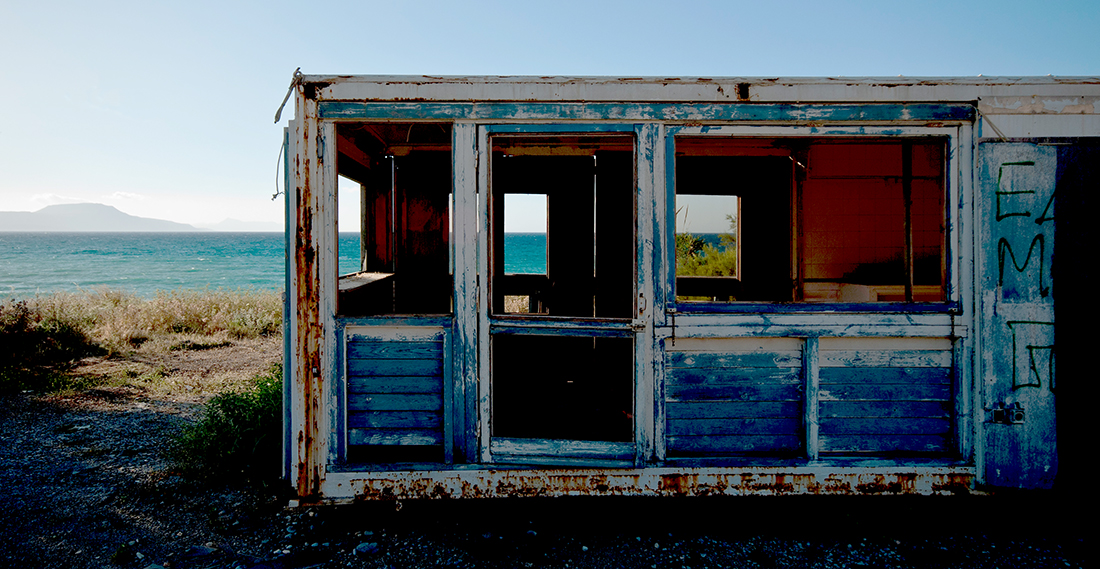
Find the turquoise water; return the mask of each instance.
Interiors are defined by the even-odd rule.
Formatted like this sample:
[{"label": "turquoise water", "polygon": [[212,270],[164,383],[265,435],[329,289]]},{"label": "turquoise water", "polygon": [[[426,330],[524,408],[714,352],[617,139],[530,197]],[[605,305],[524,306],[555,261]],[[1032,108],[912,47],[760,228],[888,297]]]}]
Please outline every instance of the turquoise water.
[{"label": "turquoise water", "polygon": [[505,273],[531,273],[546,274],[546,233],[507,233],[505,237]]},{"label": "turquoise water", "polygon": [[[148,297],[164,290],[218,288],[282,289],[284,285],[284,237],[281,233],[19,233],[0,232],[0,297],[26,297],[56,291],[77,291],[103,287],[131,292]],[[545,273],[545,234],[507,234],[505,243],[507,272]],[[340,234],[340,274],[358,270],[359,234]]]}]

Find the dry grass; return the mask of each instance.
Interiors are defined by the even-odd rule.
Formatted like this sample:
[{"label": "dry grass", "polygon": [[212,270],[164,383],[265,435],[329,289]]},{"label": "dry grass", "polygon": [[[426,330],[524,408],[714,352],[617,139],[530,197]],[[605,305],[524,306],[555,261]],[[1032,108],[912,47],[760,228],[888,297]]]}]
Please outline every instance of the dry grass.
[{"label": "dry grass", "polygon": [[[255,290],[179,290],[159,293],[149,300],[125,292],[102,289],[75,293],[64,292],[35,297],[27,303],[44,318],[69,322],[84,332],[88,338],[112,355],[127,352],[147,342],[163,343],[162,349],[170,349],[178,340],[177,335],[184,334],[218,338],[214,341],[272,336],[282,333],[282,301],[280,292]],[[211,342],[208,337],[201,342]]]},{"label": "dry grass", "polygon": [[54,391],[78,390],[93,386],[134,387],[146,392],[193,395],[207,394],[227,389],[269,368],[281,356],[282,298],[278,291],[237,290],[165,291],[149,299],[123,292],[104,289],[74,293],[56,293],[19,301],[0,301],[0,388]]},{"label": "dry grass", "polygon": [[[163,345],[189,345],[205,338],[181,334],[157,339],[132,350],[124,357],[92,357],[81,360],[69,373],[75,384],[136,389],[148,396],[181,401],[201,401],[212,394],[237,390],[255,375],[265,372],[274,364],[282,360],[282,338],[270,337],[232,340],[229,344],[199,349],[190,348],[164,349]],[[173,336],[177,340],[174,344],[169,341]]]}]

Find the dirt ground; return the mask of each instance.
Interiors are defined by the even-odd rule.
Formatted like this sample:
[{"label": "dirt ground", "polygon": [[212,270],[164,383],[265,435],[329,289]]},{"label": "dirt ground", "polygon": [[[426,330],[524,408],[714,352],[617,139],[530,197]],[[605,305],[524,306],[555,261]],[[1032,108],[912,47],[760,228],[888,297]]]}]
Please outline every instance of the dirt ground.
[{"label": "dirt ground", "polygon": [[133,384],[52,395],[25,393],[0,396],[0,487],[8,500],[0,513],[0,567],[246,568],[565,567],[703,568],[708,567],[948,567],[971,568],[1091,567],[1096,558],[1087,506],[1079,497],[1047,493],[953,497],[785,497],[678,499],[578,498],[379,503],[335,507],[287,509],[289,494],[281,488],[204,487],[177,474],[164,451],[173,434],[198,416],[203,401],[213,392],[266,369],[281,356],[278,340],[251,340],[219,347],[154,354],[138,352],[127,360],[90,360],[80,371],[97,377],[131,377]]}]

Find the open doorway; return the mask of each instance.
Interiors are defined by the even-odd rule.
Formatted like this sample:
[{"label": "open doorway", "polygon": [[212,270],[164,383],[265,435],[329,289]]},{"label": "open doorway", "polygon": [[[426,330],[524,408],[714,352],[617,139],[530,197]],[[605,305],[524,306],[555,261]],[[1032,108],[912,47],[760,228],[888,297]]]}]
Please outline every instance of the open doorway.
[{"label": "open doorway", "polygon": [[584,441],[586,451],[605,457],[624,451],[610,449],[617,444],[632,455],[634,435],[634,339],[629,324],[635,309],[636,191],[634,133],[564,134],[500,134],[491,137],[489,241],[490,257],[491,434],[497,454],[504,440],[519,454],[569,456],[577,452],[576,444]]}]

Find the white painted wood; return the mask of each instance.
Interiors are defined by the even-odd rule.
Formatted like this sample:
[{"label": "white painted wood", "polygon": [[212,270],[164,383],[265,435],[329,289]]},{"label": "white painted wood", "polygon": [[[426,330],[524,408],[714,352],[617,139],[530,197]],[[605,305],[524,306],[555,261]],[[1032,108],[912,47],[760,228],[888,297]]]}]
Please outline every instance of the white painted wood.
[{"label": "white painted wood", "polygon": [[817,461],[820,457],[819,419],[819,354],[820,342],[818,338],[807,338],[804,343],[803,351],[804,393],[804,422],[806,455],[808,460]]},{"label": "white painted wood", "polygon": [[454,301],[455,319],[454,354],[452,362],[454,373],[453,397],[455,402],[453,419],[464,460],[476,462],[478,379],[477,351],[478,347],[478,279],[479,273],[478,258],[477,163],[477,129],[475,124],[468,122],[457,122],[452,126],[453,180],[454,212],[453,217],[455,271],[454,275],[455,285]]},{"label": "white painted wood", "polygon": [[971,408],[972,397],[969,368],[966,362],[963,340],[955,343],[953,354],[955,362],[953,380],[954,405],[953,426],[955,436],[956,450],[961,457],[970,457],[972,452],[973,434],[971,423]]},{"label": "white painted wood", "polygon": [[[287,267],[287,283],[285,311],[284,318],[287,323],[284,331],[286,344],[285,357],[289,360],[284,362],[287,395],[284,399],[284,432],[283,451],[285,475],[289,483],[294,484],[296,473],[294,465],[298,463],[299,451],[293,434],[299,432],[304,426],[301,410],[303,404],[300,389],[303,379],[300,375],[300,369],[295,356],[299,329],[296,306],[297,291],[300,285],[297,272],[293,270],[294,254],[289,244],[286,244],[290,262]],[[300,179],[298,163],[298,141],[300,137],[301,120],[291,120],[288,124],[287,148],[289,173],[287,187],[283,189],[288,195],[287,203],[292,207],[297,207],[295,203],[289,199],[289,195],[296,195]],[[288,242],[293,244],[297,229],[297,217],[293,211],[286,214],[287,226],[285,230],[289,236]],[[295,105],[299,105],[299,99],[295,96]]]},{"label": "white painted wood", "polygon": [[443,369],[443,439],[444,461],[448,465],[454,462],[455,432],[456,425],[453,419],[456,402],[454,398],[453,380],[454,374],[452,343],[453,334],[444,334],[443,341],[444,364]]},{"label": "white painted wood", "polygon": [[444,328],[436,326],[347,326],[344,331],[349,342],[355,339],[393,341],[441,341],[445,332]]},{"label": "white painted wood", "polygon": [[[796,325],[763,325],[739,324],[696,326],[680,325],[680,319],[687,319],[678,315],[675,333],[675,343],[677,347],[682,340],[692,338],[745,338],[761,336],[772,337],[809,337],[813,336],[828,337],[945,337],[953,334],[957,337],[964,337],[968,334],[966,328],[948,324],[936,326],[912,326],[884,325],[868,323],[848,325]],[[659,337],[669,337],[673,334],[671,326],[656,330]]]},{"label": "white painted wood", "polygon": [[968,138],[964,140],[962,136],[963,131],[970,133],[969,125],[961,125],[946,146],[945,167],[946,194],[945,199],[945,245],[947,250],[942,253],[946,258],[946,268],[948,295],[948,301],[960,302],[964,276],[961,272],[963,233],[970,224],[963,201],[969,186],[967,178],[972,170],[971,153],[966,149],[972,146],[972,141]]},{"label": "white painted wood", "polygon": [[479,278],[477,311],[478,319],[478,415],[477,422],[479,426],[478,441],[481,462],[492,463],[490,444],[490,419],[491,415],[490,386],[489,301],[488,237],[489,217],[489,165],[491,161],[491,148],[488,141],[488,129],[479,125],[477,136],[477,187],[479,198],[477,204],[477,247],[478,255],[477,262]]},{"label": "white painted wood", "polygon": [[666,401],[666,388],[668,381],[667,361],[663,349],[667,344],[664,340],[655,337],[653,342],[655,347],[654,354],[656,358],[654,365],[655,375],[654,398],[654,415],[653,419],[654,425],[654,452],[655,460],[660,463],[666,460],[667,456],[666,422],[667,418]]},{"label": "white painted wood", "polygon": [[[783,312],[768,313],[749,312],[745,313],[713,314],[693,314],[681,313],[676,316],[677,327],[700,327],[717,326],[732,329],[739,327],[793,327],[842,328],[858,326],[875,326],[880,329],[897,328],[950,327],[952,323],[951,315],[946,313],[914,314],[896,313]],[[900,336],[906,336],[910,334],[894,334]],[[846,334],[834,334],[841,337]]]},{"label": "white painted wood", "polygon": [[491,442],[493,456],[513,456],[517,455],[540,456],[570,456],[578,458],[601,458],[615,457],[632,459],[634,452],[634,445],[630,443],[593,441],[534,439],[518,439],[497,437]]},{"label": "white painted wood", "polygon": [[671,188],[668,188],[666,163],[668,159],[666,152],[667,129],[664,124],[656,125],[657,131],[657,140],[652,150],[653,200],[652,231],[655,251],[661,251],[652,261],[656,286],[652,306],[654,325],[658,327],[667,326],[669,320],[667,312],[669,299],[666,283],[669,282],[669,275],[673,268],[672,251],[668,251],[669,233],[672,229],[667,226],[666,220],[669,206],[668,199]]},{"label": "white painted wood", "polygon": [[927,137],[933,136],[950,137],[957,137],[958,125],[953,124],[944,126],[878,125],[867,125],[855,126],[831,124],[827,126],[813,125],[750,125],[738,124],[734,125],[677,126],[668,128],[671,136],[714,136],[777,137],[811,137],[817,139],[824,139],[843,136],[880,137],[896,138],[900,136]]},{"label": "white painted wood", "polygon": [[820,367],[951,367],[953,355],[951,351],[913,350],[820,350]]},{"label": "white painted wood", "polygon": [[1012,139],[1058,137],[1085,137],[1096,136],[1100,131],[1100,115],[1096,114],[1081,115],[1065,114],[1054,115],[1044,114],[1011,115],[1006,114],[983,114],[979,126],[980,138],[1005,138]]},{"label": "white painted wood", "polygon": [[[332,100],[527,101],[702,102],[725,103],[738,101],[738,86],[747,82],[749,99],[752,103],[809,101],[816,102],[952,102],[981,100],[990,104],[998,97],[1039,97],[1045,101],[1043,109],[1057,110],[1058,102],[1068,97],[1080,104],[1100,96],[1100,77],[893,77],[779,78],[725,77],[708,78],[686,77],[657,77],[635,78],[610,77],[454,76],[363,76],[305,75],[305,82],[328,84],[318,91],[319,98]],[[1091,113],[1100,113],[1093,104]]]},{"label": "white painted wood", "polygon": [[957,286],[952,299],[957,300],[962,308],[962,313],[952,319],[966,330],[974,330],[973,334],[952,331],[952,335],[957,337],[955,370],[957,391],[955,396],[962,401],[963,408],[967,410],[965,415],[958,415],[956,433],[962,458],[979,466],[977,472],[985,472],[981,465],[981,445],[975,445],[975,441],[983,440],[980,405],[975,405],[974,401],[980,401],[980,386],[975,379],[980,376],[976,367],[981,363],[971,354],[978,353],[981,335],[979,329],[980,319],[976,318],[979,308],[976,284],[975,246],[977,237],[974,213],[980,201],[976,191],[976,131],[971,124],[961,125],[956,152],[958,174],[950,195],[955,206],[954,212],[959,221],[953,233],[956,246],[952,259]]},{"label": "white painted wood", "polygon": [[343,436],[338,403],[342,398],[337,394],[343,394],[346,380],[345,370],[340,366],[342,346],[338,345],[336,318],[336,311],[338,292],[338,201],[337,150],[335,126],[332,122],[321,122],[318,128],[319,135],[318,139],[320,163],[318,183],[323,192],[315,214],[321,223],[315,225],[317,247],[319,276],[320,314],[323,337],[321,352],[322,374],[315,392],[321,403],[318,407],[322,409],[326,420],[320,422],[318,437],[324,443],[317,456],[327,458],[318,470],[323,478],[327,465],[339,460],[337,453],[339,446],[337,438]]},{"label": "white painted wood", "polygon": [[917,338],[910,337],[850,338],[844,338],[822,337],[820,341],[820,350],[932,350],[941,351],[950,350],[954,347],[950,338],[933,338],[929,337]]},{"label": "white painted wood", "polygon": [[653,156],[656,148],[662,146],[659,127],[652,122],[636,126],[635,168],[637,184],[635,225],[636,243],[636,289],[638,296],[636,303],[634,345],[635,349],[634,366],[635,371],[634,406],[635,465],[644,467],[655,455],[655,430],[654,407],[656,399],[656,368],[658,360],[664,357],[655,350],[654,322],[656,303],[654,264],[654,196],[663,185],[655,179]]},{"label": "white painted wood", "polygon": [[776,338],[752,337],[750,338],[677,338],[675,347],[669,347],[667,351],[684,352],[800,352],[803,348],[803,340],[796,338]]}]

